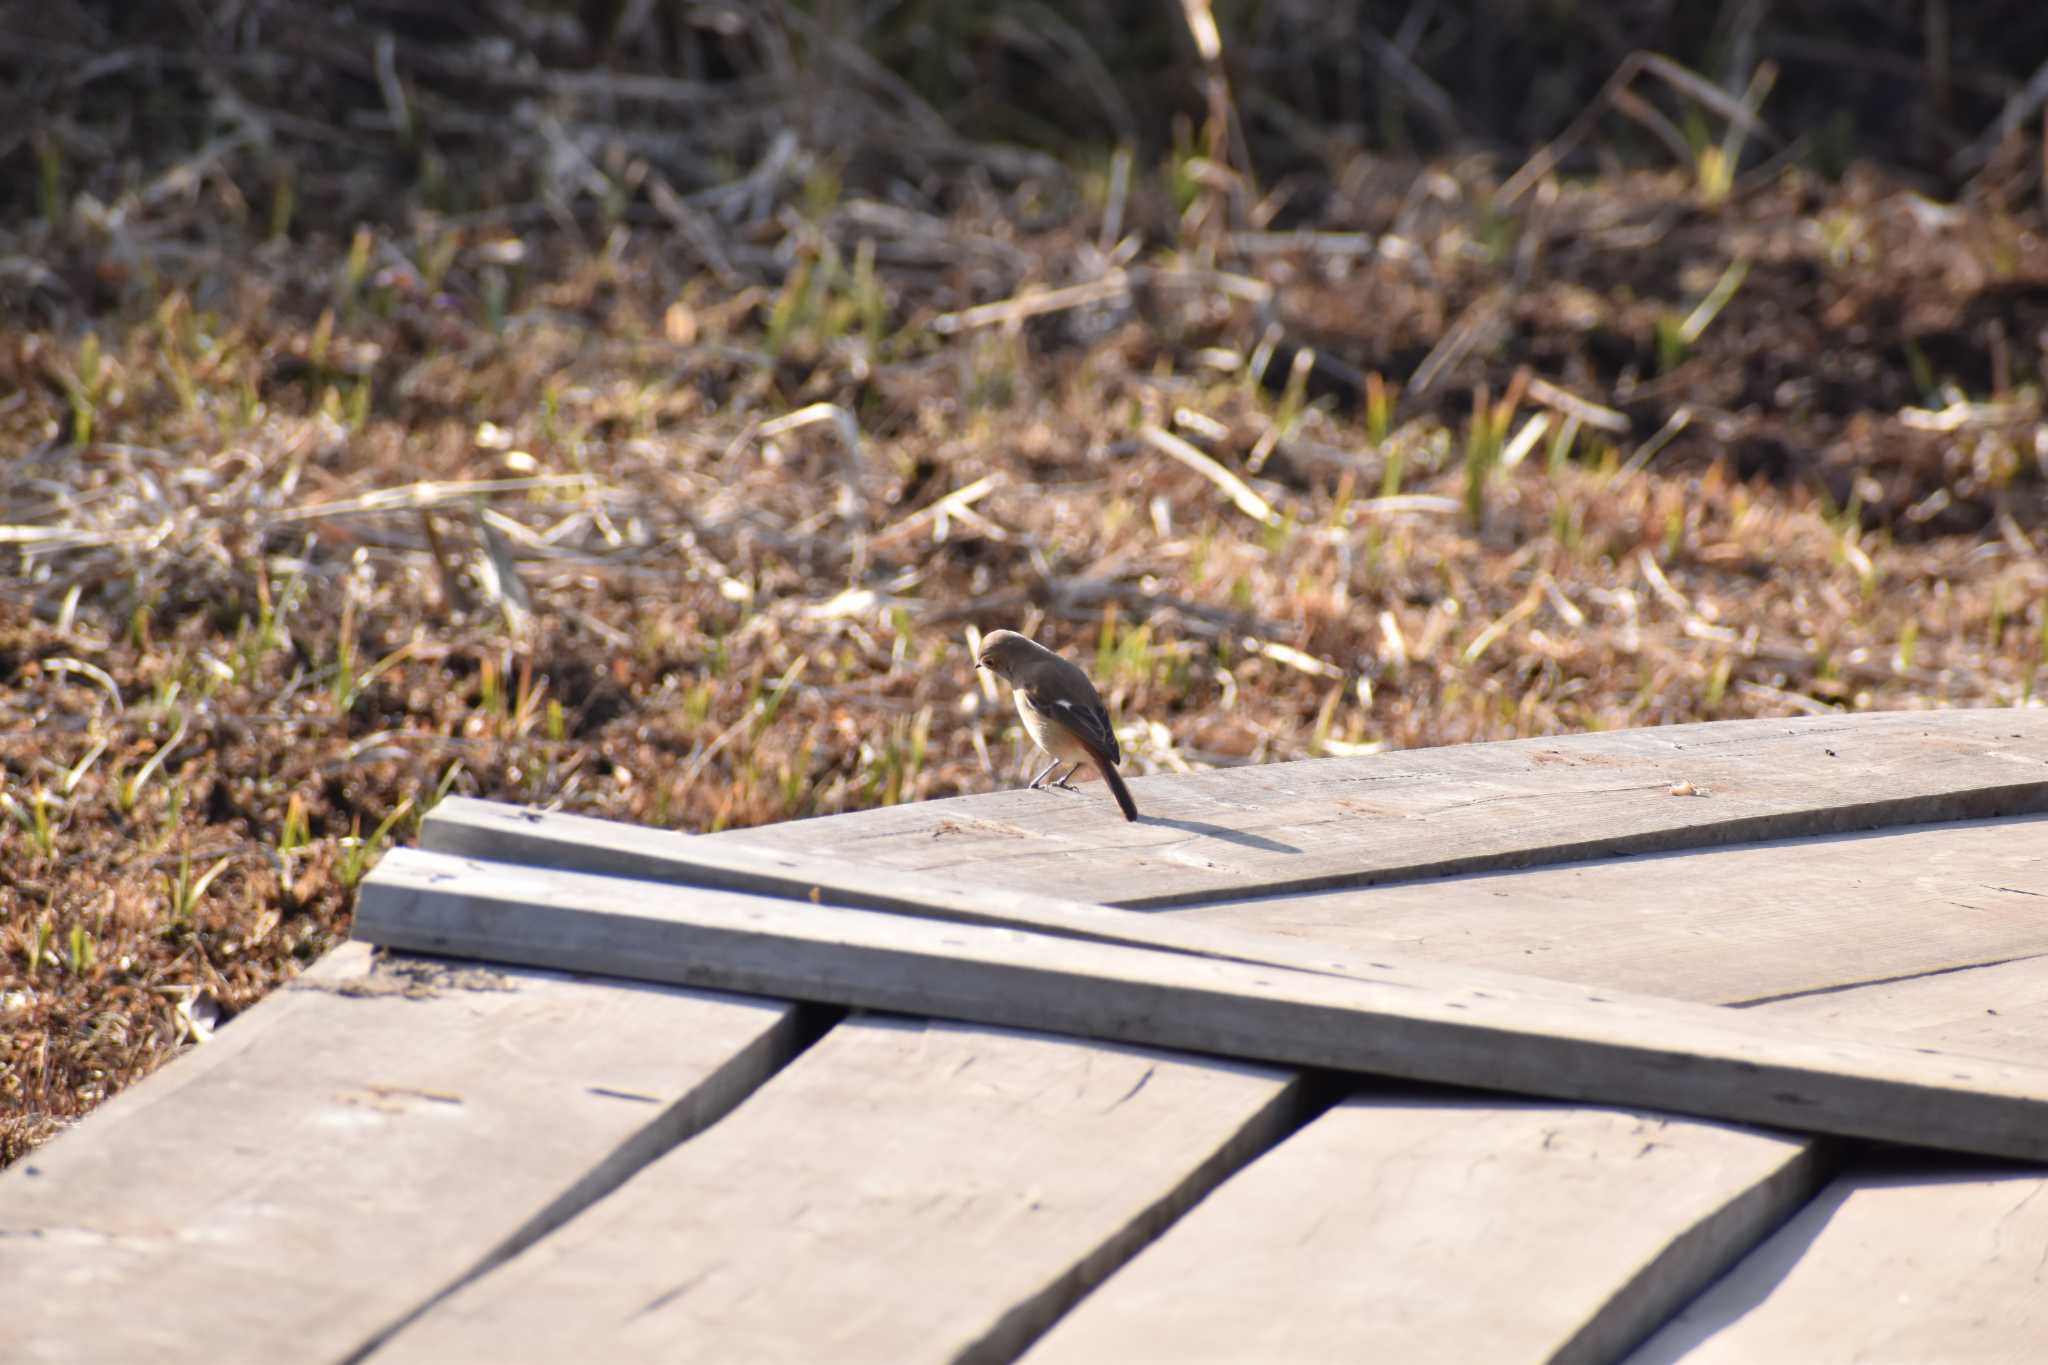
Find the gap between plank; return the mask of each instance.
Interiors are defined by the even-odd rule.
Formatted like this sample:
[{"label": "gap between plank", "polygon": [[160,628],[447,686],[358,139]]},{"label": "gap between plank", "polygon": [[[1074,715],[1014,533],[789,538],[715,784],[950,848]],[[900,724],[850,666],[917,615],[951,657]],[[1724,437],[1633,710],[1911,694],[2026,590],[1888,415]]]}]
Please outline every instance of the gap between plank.
[{"label": "gap between plank", "polygon": [[1190,1172],[1176,1186],[1042,1290],[1013,1306],[980,1338],[955,1357],[956,1365],[1005,1365],[1021,1356],[1061,1319],[1171,1228],[1191,1209],[1221,1185],[1326,1112],[1347,1090],[1350,1078],[1317,1069],[1295,1071],[1293,1081],[1216,1152]]},{"label": "gap between plank", "polygon": [[1484,853],[1361,871],[1320,873],[1292,879],[1274,878],[1236,887],[1203,888],[1125,897],[1106,902],[1116,908],[1145,912],[1509,871],[1612,858],[1704,850],[1732,845],[1822,837],[1915,825],[2004,818],[2048,811],[2048,783],[2026,782],[1957,792],[1920,795],[1817,809],[1777,812],[1537,847]]},{"label": "gap between plank", "polygon": [[[1806,1135],[1807,1150],[1769,1178],[1746,1189],[1699,1222],[1671,1239],[1656,1257],[1642,1266],[1550,1359],[1545,1365],[1593,1365],[1623,1360],[1723,1276],[1795,1218],[1846,1165],[1846,1152],[1852,1144],[1816,1135]],[[1682,1292],[1655,1293],[1658,1284],[1688,1287]]]},{"label": "gap between plank", "polygon": [[787,1016],[664,1110],[469,1269],[372,1334],[341,1359],[341,1365],[360,1365],[395,1335],[454,1294],[522,1252],[625,1183],[648,1164],[725,1118],[755,1091],[809,1049],[848,1013],[843,1007],[793,1001]]},{"label": "gap between plank", "polygon": [[1923,971],[1904,973],[1724,1002],[1724,1008],[1745,1009],[1796,1000],[1841,994],[1869,988],[1945,976],[1957,973],[1997,967],[2020,962],[2039,960],[2048,954],[2023,954],[2014,956],[1934,968]]},{"label": "gap between plank", "polygon": [[635,885],[604,877],[520,868],[398,848],[364,882],[353,933],[393,947],[947,1018],[1306,1067],[1385,1075],[2033,1160],[2048,1159],[2048,1067],[1912,1046],[1890,1037],[1788,1033],[1751,1013],[1394,958],[1373,962],[1377,978],[1321,976],[989,927],[949,924],[698,889]]}]

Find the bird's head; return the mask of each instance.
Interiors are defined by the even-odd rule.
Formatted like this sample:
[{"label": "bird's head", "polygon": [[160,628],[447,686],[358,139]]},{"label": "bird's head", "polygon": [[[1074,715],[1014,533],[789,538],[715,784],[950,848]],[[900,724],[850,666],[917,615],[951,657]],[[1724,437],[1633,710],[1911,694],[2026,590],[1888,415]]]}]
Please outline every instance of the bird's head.
[{"label": "bird's head", "polygon": [[1000,628],[983,636],[976,659],[977,667],[989,670],[1001,677],[1010,678],[1012,668],[1039,647],[1018,632]]}]

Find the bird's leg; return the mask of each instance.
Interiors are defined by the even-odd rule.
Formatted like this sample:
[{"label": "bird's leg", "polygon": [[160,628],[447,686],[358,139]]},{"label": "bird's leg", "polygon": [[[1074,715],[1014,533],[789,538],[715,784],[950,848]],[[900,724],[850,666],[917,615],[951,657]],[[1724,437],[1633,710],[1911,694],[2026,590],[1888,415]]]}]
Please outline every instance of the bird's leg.
[{"label": "bird's leg", "polygon": [[1048,766],[1037,774],[1027,785],[1028,789],[1040,789],[1045,780],[1053,771],[1061,766],[1061,760],[1055,758]]},{"label": "bird's leg", "polygon": [[1069,767],[1066,774],[1054,781],[1051,785],[1070,791],[1076,791],[1080,790],[1070,780],[1080,765],[1077,761]]}]

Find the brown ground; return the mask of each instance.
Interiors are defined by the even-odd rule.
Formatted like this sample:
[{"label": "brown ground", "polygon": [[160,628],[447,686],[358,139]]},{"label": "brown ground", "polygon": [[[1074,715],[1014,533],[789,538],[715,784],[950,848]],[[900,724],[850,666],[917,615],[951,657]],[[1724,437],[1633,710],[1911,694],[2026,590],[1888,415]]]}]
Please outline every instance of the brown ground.
[{"label": "brown ground", "polygon": [[[0,1161],[10,1160],[272,987],[344,936],[359,875],[448,790],[700,831],[988,789],[1022,773],[1012,717],[975,685],[966,633],[1011,625],[1085,660],[1111,700],[1137,772],[1674,721],[1845,709],[2031,704],[2048,652],[2042,597],[2048,275],[2035,136],[1944,187],[1863,156],[1834,178],[1809,155],[1751,151],[1725,195],[1703,162],[1664,171],[1609,116],[1586,143],[1615,165],[1501,196],[1521,157],[1391,160],[1325,140],[1262,196],[1182,119],[1182,151],[1140,152],[1123,197],[1107,157],[1005,153],[973,143],[841,49],[711,63],[731,99],[648,112],[578,58],[549,86],[426,34],[388,58],[418,128],[402,133],[371,37],[306,28],[177,49],[174,34],[73,33],[57,26],[30,49],[57,118],[0,138],[6,166],[32,165],[0,233],[0,462]],[[1102,280],[1123,265],[1126,284],[1032,317],[961,318],[960,309]],[[1247,483],[1243,496],[1168,453],[1173,435]],[[142,113],[199,91],[213,101],[184,125]],[[532,84],[527,103],[464,104],[494,82]],[[1287,244],[1271,228],[1343,234]]]}]

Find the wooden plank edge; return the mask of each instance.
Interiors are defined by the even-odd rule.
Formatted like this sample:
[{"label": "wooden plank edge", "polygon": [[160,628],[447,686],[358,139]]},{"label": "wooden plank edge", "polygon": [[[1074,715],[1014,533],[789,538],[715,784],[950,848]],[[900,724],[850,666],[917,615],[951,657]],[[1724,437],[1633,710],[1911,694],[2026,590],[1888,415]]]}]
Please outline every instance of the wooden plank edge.
[{"label": "wooden plank edge", "polygon": [[937,875],[715,841],[665,830],[466,797],[450,797],[440,802],[421,824],[421,849],[493,862],[736,892],[961,923],[1027,927],[1039,932],[1099,942],[1128,943],[1217,957],[1260,947],[1257,936],[1211,949],[1158,942],[1143,930],[1144,921],[1111,907],[1000,886],[966,886]]},{"label": "wooden plank edge", "polygon": [[[938,910],[1002,911],[1004,915],[962,923],[1029,917],[1041,932],[1061,932],[1050,919],[1087,904],[996,887],[967,888],[943,876],[753,847],[565,813],[538,812],[502,803],[452,796],[439,803],[422,822],[421,847],[492,860],[800,898],[813,897],[857,908],[928,914]],[[1265,873],[1229,887],[1196,888],[1123,898],[1109,904],[1123,910],[1159,910],[1615,858],[2048,811],[2048,779],[1838,805],[1811,806],[1544,845],[1294,877]],[[1271,950],[1257,948],[1257,935],[1205,949],[1176,944],[1173,949],[1272,962]],[[1290,960],[1297,969],[1326,970]]]},{"label": "wooden plank edge", "polygon": [[1783,1037],[1767,1017],[1518,976],[1380,959],[1378,980],[1332,977],[993,929],[496,865],[400,848],[363,884],[355,935],[387,946],[1091,1037],[1285,1065],[1349,1071],[2037,1161],[2048,1160],[2048,1069],[1862,1038]]},{"label": "wooden plank edge", "polygon": [[2048,812],[2048,780],[1830,806],[1816,806],[1528,848],[1409,863],[1381,869],[1260,880],[1240,888],[1201,889],[1122,898],[1112,904],[1128,910],[1153,911],[1557,865],[1601,859],[1710,849],[1735,845]]},{"label": "wooden plank edge", "polygon": [[1122,945],[1319,974],[1374,980],[1383,974],[1371,954],[1353,955],[1340,946],[1164,916],[1154,916],[998,886],[964,887],[945,877],[705,840],[664,830],[471,798],[449,797],[428,814],[421,833],[421,848],[487,861],[730,891],[963,924],[1019,929],[1097,943]]},{"label": "wooden plank edge", "polygon": [[306,994],[328,991],[365,973],[374,955],[374,945],[345,941],[326,952],[303,970],[221,1024],[205,1042],[188,1045],[146,1075],[71,1122],[10,1165],[0,1174],[35,1170],[39,1155],[75,1141],[86,1141],[139,1118],[142,1111],[171,1098],[218,1067],[229,1065],[251,1046],[260,1044],[270,1025],[306,1003]]},{"label": "wooden plank edge", "polygon": [[686,1093],[678,1097],[478,1261],[370,1335],[341,1358],[343,1365],[359,1365],[399,1332],[466,1286],[536,1243],[609,1194],[661,1156],[719,1121],[818,1040],[844,1011],[792,1002],[784,1016]]},{"label": "wooden plank edge", "polygon": [[948,878],[731,844],[719,844],[662,830],[463,797],[451,797],[438,804],[422,826],[421,849],[480,861],[723,891],[960,924],[1021,930],[1079,941],[1126,946],[1309,973],[1375,979],[1380,969],[1329,946],[1167,917],[1133,915],[1130,911],[996,886],[961,886]]},{"label": "wooden plank edge", "polygon": [[[2003,770],[2048,767],[2048,760],[2014,751],[2008,741],[2048,741],[2048,716],[2022,708],[1938,708],[1687,723],[1558,736],[1540,736],[1341,758],[1302,759],[1180,777],[1159,774],[1142,781],[1163,784],[1186,782],[1213,792],[1218,782],[1242,776],[1250,809],[1298,798],[1289,770],[1313,785],[1339,783],[1369,801],[1380,784],[1395,792],[1478,784],[1503,776],[1527,778],[1535,767],[1563,763],[1562,774],[1619,764],[1642,778],[1640,793],[1659,806],[1670,827],[1594,840],[1514,848],[1514,834],[1502,835],[1496,848],[1453,859],[1415,857],[1370,868],[1284,875],[1284,865],[1233,869],[1236,881],[1155,893],[1137,892],[1104,899],[1122,908],[1151,910],[1553,864],[1591,858],[1717,847],[1732,842],[1788,838],[2048,811],[2048,776],[2036,782],[2006,782]],[[1796,744],[1827,756],[1836,798],[1797,795],[1780,779],[1770,792],[1741,801],[1751,814],[1716,818],[1717,801],[1669,801],[1664,795],[1674,778],[1696,770],[1696,759],[1740,770],[1750,748]],[[1905,759],[1961,762],[1977,775],[1946,775],[1953,788],[1873,801],[1856,800],[1864,792],[1886,789],[1885,773]],[[1099,856],[1143,856],[1149,846],[1125,839],[1141,823],[1110,835]],[[1879,763],[1848,758],[1851,749],[1823,749],[1825,744],[1903,746]],[[982,798],[969,796],[934,803],[931,822],[955,813],[972,818]],[[735,830],[708,837],[719,843],[773,843],[772,830]],[[879,809],[833,817],[864,831]],[[1403,771],[1407,757],[1422,761],[1419,770]],[[1843,782],[1843,763],[1856,770]]]},{"label": "wooden plank edge", "polygon": [[1297,1075],[1208,1158],[1191,1170],[1169,1191],[1037,1293],[1015,1304],[980,1338],[954,1358],[964,1365],[996,1365],[1016,1359],[1063,1316],[1174,1224],[1190,1208],[1240,1170],[1276,1146],[1312,1116],[1306,1079]]},{"label": "wooden plank edge", "polygon": [[1651,1337],[1713,1283],[1771,1237],[1815,1197],[1841,1167],[1840,1143],[1810,1137],[1800,1152],[1765,1179],[1745,1189],[1707,1217],[1672,1238],[1656,1258],[1644,1266],[1550,1357],[1550,1365],[1597,1365],[1618,1360]]}]

